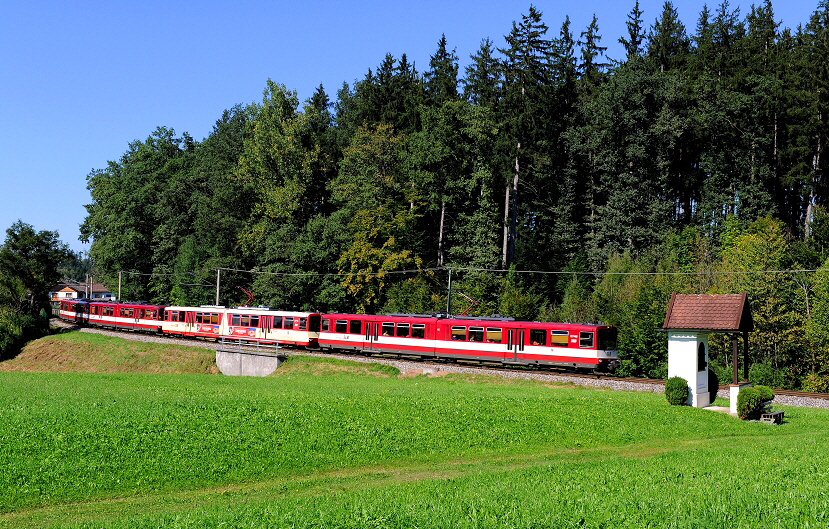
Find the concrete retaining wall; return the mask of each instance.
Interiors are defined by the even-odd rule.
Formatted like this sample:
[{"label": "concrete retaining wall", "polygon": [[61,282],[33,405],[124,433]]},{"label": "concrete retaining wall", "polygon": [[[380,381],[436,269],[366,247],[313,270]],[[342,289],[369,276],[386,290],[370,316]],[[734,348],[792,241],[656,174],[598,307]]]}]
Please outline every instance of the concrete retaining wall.
[{"label": "concrete retaining wall", "polygon": [[235,376],[266,376],[272,374],[284,360],[284,358],[270,353],[243,352],[231,351],[222,351],[220,350],[216,352],[216,362],[219,369],[224,375]]}]

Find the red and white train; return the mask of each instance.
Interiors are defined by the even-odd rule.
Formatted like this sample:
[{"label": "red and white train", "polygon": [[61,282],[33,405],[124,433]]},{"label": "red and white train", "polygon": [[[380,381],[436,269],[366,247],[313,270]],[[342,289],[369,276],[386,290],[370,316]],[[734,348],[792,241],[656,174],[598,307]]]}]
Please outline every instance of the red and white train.
[{"label": "red and white train", "polygon": [[403,314],[379,315],[276,311],[265,308],[242,307],[230,308],[214,306],[190,307],[79,300],[63,300],[60,306],[60,317],[68,321],[112,328],[154,332],[180,336],[218,339],[222,338],[264,344],[287,344],[328,351],[347,351],[368,354],[391,354],[518,365],[553,366],[611,372],[618,366],[617,333],[615,327],[603,325],[520,321],[509,318]]}]

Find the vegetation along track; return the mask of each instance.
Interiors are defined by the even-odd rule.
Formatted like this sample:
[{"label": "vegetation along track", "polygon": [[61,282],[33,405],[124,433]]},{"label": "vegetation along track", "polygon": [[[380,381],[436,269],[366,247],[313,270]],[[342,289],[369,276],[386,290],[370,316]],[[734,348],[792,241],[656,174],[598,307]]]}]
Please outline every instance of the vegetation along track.
[{"label": "vegetation along track", "polygon": [[[387,354],[370,356],[344,353],[325,353],[287,346],[281,346],[280,351],[287,356],[300,354],[344,359],[360,362],[377,362],[394,366],[404,373],[423,374],[430,376],[438,376],[449,373],[484,374],[509,378],[520,378],[606,388],[617,390],[643,391],[660,393],[664,391],[664,380],[627,377],[619,377],[604,373],[577,373],[551,369],[542,369],[523,367],[509,367],[481,364],[474,362],[422,359],[417,357],[400,356]],[[119,331],[89,327],[81,327],[53,318],[52,325],[63,328],[116,336],[131,340],[176,343],[183,345],[203,344],[207,348],[215,349],[218,343],[196,338],[180,338],[127,331]],[[781,390],[775,390],[775,403],[796,406],[829,408],[829,394]],[[728,385],[720,385],[718,393],[718,397],[729,398]]]}]

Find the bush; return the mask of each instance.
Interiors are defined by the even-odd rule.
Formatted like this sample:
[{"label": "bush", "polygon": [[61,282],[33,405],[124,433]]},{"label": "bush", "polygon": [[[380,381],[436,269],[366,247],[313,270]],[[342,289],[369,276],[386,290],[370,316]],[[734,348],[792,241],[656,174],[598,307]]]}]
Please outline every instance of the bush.
[{"label": "bush", "polygon": [[687,403],[690,392],[687,381],[681,377],[676,376],[668,379],[665,385],[665,392],[666,398],[670,405],[686,405]]},{"label": "bush", "polygon": [[781,372],[773,367],[770,363],[765,362],[763,363],[757,363],[750,366],[748,379],[751,383],[768,386],[779,387],[781,386],[783,377]]},{"label": "bush", "polygon": [[812,373],[803,378],[802,383],[802,391],[824,393],[829,393],[829,376],[825,375],[819,375]]},{"label": "bush", "polygon": [[737,400],[737,412],[740,419],[755,420],[759,419],[761,414],[766,411],[769,402],[774,399],[774,393],[769,387],[760,385],[755,387],[747,387],[740,390]]}]

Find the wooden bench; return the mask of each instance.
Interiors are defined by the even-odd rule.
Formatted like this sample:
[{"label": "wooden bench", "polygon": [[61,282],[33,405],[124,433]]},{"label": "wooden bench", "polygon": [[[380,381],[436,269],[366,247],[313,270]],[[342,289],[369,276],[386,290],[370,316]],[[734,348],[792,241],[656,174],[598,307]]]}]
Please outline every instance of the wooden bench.
[{"label": "wooden bench", "polygon": [[772,412],[762,413],[760,419],[763,422],[768,422],[776,424],[781,424],[783,420],[784,416],[784,411],[774,411]]}]

